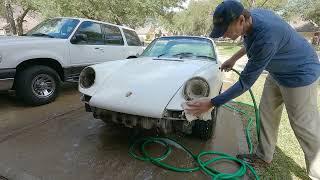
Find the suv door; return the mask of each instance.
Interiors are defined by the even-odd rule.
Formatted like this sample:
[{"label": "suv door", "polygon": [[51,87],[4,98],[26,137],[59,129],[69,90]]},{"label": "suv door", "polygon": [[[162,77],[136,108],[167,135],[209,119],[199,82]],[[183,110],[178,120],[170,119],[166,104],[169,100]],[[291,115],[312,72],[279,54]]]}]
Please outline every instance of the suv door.
[{"label": "suv door", "polygon": [[124,40],[121,33],[120,29],[116,26],[114,26],[106,24],[102,24],[102,28],[104,33],[104,44],[105,44],[104,48],[104,52],[105,56],[104,61],[126,59],[127,57],[125,54],[125,49],[126,51],[124,44]]},{"label": "suv door", "polygon": [[104,36],[101,24],[89,21],[85,21],[80,24],[80,25],[75,33],[71,39],[70,50],[70,56],[71,64],[75,66],[82,66],[94,64],[101,62],[105,59],[104,44]]},{"label": "suv door", "polygon": [[123,32],[126,39],[127,45],[128,45],[126,53],[127,53],[127,56],[139,56],[143,51],[143,47],[141,42],[136,32],[135,31],[123,28]]}]

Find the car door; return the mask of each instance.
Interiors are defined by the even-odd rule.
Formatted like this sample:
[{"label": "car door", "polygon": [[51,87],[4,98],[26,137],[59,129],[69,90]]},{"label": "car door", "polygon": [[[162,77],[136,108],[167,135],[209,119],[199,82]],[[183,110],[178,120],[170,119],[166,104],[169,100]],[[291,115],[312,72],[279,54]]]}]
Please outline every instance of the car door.
[{"label": "car door", "polygon": [[143,47],[141,42],[136,32],[135,31],[123,28],[123,32],[127,43],[126,51],[126,55],[129,57],[130,56],[139,56],[143,51]]},{"label": "car door", "polygon": [[99,23],[94,22],[90,21],[85,21],[80,24],[80,25],[75,33],[71,39],[69,48],[70,50],[70,60],[72,65],[75,66],[82,66],[94,64],[102,62],[105,58],[104,45],[105,47],[104,40],[104,36],[101,24]]},{"label": "car door", "polygon": [[103,58],[102,62],[113,60],[118,60],[127,58],[127,56],[125,56],[125,51],[124,40],[123,38],[120,30],[119,27],[107,24],[103,24],[102,27],[104,34],[104,43],[106,45],[102,48],[104,48],[104,60]]}]

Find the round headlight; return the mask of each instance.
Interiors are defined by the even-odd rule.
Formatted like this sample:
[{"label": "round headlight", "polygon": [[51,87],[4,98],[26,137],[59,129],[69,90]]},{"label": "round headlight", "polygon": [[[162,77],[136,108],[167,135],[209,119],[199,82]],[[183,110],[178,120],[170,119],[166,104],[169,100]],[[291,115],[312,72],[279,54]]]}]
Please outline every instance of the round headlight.
[{"label": "round headlight", "polygon": [[187,81],[184,88],[184,96],[187,101],[192,100],[204,97],[208,97],[209,95],[210,90],[209,85],[206,80],[200,77],[196,77]]},{"label": "round headlight", "polygon": [[81,72],[79,82],[81,87],[84,88],[89,88],[94,84],[95,80],[95,73],[94,69],[90,67],[87,67]]}]

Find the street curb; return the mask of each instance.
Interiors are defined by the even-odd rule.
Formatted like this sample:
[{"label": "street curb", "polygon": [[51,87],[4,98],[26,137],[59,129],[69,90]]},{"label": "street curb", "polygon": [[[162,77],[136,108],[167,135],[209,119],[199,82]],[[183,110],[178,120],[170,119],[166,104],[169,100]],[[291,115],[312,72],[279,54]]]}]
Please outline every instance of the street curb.
[{"label": "street curb", "polygon": [[15,169],[10,168],[7,166],[3,164],[0,164],[0,179],[7,180],[5,179],[12,180],[40,180],[40,178],[35,177],[22,171],[19,171]]}]

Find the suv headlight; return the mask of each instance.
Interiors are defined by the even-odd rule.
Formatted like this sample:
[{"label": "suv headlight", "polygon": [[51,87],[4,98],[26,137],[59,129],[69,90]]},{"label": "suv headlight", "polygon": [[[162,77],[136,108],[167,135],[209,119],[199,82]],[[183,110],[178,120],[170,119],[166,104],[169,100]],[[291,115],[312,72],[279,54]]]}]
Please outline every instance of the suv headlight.
[{"label": "suv headlight", "polygon": [[84,88],[89,88],[94,84],[95,80],[95,73],[94,69],[90,67],[87,67],[81,72],[79,82],[81,87]]},{"label": "suv headlight", "polygon": [[210,92],[210,88],[209,85],[206,80],[200,77],[194,77],[186,82],[183,93],[186,100],[192,100],[204,97],[208,97]]}]

